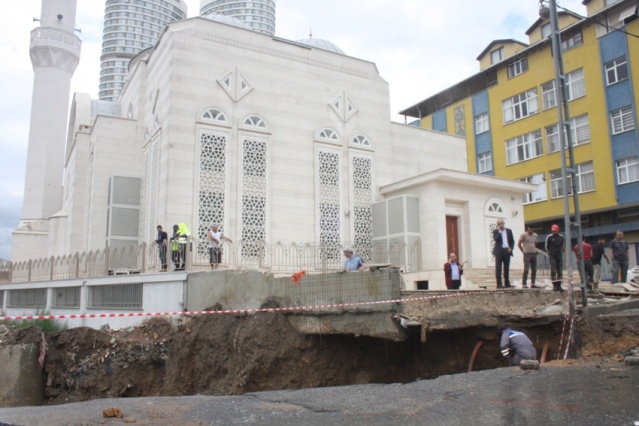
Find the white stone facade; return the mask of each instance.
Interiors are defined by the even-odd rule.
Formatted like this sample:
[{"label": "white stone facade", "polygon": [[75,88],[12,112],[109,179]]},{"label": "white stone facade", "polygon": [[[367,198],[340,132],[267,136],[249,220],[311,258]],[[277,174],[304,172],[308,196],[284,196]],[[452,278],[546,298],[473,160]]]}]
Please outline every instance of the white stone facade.
[{"label": "white stone facade", "polygon": [[56,243],[50,246],[50,256],[105,248],[109,183],[112,175],[141,178],[139,242],[153,242],[158,223],[169,233],[173,224],[185,222],[195,237],[205,245],[205,229],[217,222],[227,237],[247,243],[242,256],[256,256],[249,243],[260,240],[271,242],[333,242],[364,246],[371,241],[372,216],[371,203],[406,193],[420,197],[423,272],[415,280],[441,269],[446,257],[446,227],[442,225],[446,215],[460,216],[461,257],[472,259],[473,267],[490,266],[485,221],[496,219],[485,214],[487,202],[496,197],[516,236],[523,228],[522,214],[511,216],[513,211],[522,212],[522,195],[533,188],[529,185],[467,173],[466,143],[463,138],[390,122],[389,87],[371,62],[281,39],[199,17],[171,23],[155,48],[144,52],[131,61],[130,78],[118,101],[110,110],[81,94],[76,95],[70,121],[63,217],[55,228]]},{"label": "white stone facade", "polygon": [[[530,192],[531,186],[525,183],[459,171],[439,169],[381,187],[380,192],[386,199],[405,194],[419,197],[422,271],[404,275],[404,281],[407,291],[416,289],[415,283],[419,281],[428,281],[430,290],[446,290],[443,268],[448,259],[446,217],[456,217],[459,232],[459,250],[457,255],[460,262],[466,262],[465,269],[493,269],[495,265],[492,249],[492,232],[495,228],[497,219],[504,219],[507,227],[512,229],[515,242],[524,231],[522,193]],[[519,250],[515,250],[509,269],[523,269],[523,259]],[[511,274],[513,281],[518,278]]]}]

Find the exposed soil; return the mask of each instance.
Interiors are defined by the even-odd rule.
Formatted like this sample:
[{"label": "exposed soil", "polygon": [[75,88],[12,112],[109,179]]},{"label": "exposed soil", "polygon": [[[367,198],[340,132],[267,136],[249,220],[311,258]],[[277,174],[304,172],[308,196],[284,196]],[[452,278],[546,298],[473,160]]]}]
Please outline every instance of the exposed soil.
[{"label": "exposed soil", "polygon": [[[47,349],[44,364],[45,399],[48,405],[111,397],[202,395],[234,395],[261,390],[294,389],[354,384],[407,382],[467,371],[471,354],[478,341],[484,340],[472,370],[490,369],[508,365],[499,353],[496,329],[474,328],[429,334],[426,342],[422,343],[418,332],[402,343],[349,335],[304,335],[297,332],[282,313],[262,313],[253,315],[197,316],[174,330],[164,318],[154,318],[136,328],[117,330],[96,330],[83,327],[45,334],[35,327],[5,332],[0,338],[0,346],[40,342],[44,335]],[[580,361],[616,357],[621,360],[620,353],[639,345],[639,316],[597,317],[579,320],[575,352]],[[540,354],[547,343],[547,361],[556,360],[563,323],[538,326],[510,323],[515,327],[527,333],[535,343]]]}]

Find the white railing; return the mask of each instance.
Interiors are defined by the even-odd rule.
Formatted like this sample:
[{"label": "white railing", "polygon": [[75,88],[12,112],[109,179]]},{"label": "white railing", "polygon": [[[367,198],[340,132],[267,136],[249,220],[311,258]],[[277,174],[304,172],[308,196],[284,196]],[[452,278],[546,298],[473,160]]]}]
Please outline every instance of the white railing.
[{"label": "white railing", "polygon": [[[352,247],[356,255],[360,255],[367,264],[388,264],[398,267],[406,273],[421,270],[421,245],[419,240],[411,244],[400,243],[396,244],[378,243],[374,242],[368,247],[358,247],[347,244],[293,243],[268,243],[264,241],[249,242],[241,241],[231,244],[223,242],[220,269],[233,270],[265,270],[275,273],[293,273],[304,269],[308,273],[327,273],[341,270],[344,263],[343,248]],[[4,276],[6,281],[12,283],[97,277],[111,275],[158,272],[161,268],[158,246],[154,243],[150,244],[141,244],[45,258],[18,262],[10,262],[0,265],[0,278]],[[186,246],[186,271],[209,271],[208,243],[191,237]],[[166,254],[169,272],[176,268],[172,261],[171,246],[169,243]]]}]

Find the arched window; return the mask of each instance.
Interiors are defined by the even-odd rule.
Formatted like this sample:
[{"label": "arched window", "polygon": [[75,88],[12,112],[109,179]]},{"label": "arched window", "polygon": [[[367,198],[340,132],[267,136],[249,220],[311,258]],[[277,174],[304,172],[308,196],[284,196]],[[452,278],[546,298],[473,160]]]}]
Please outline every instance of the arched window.
[{"label": "arched window", "polygon": [[351,138],[350,144],[355,147],[365,148],[370,149],[372,148],[372,145],[368,137],[362,134],[357,134]]},{"label": "arched window", "polygon": [[244,127],[255,127],[259,128],[266,129],[268,128],[266,122],[260,116],[256,115],[253,115],[246,117],[243,122]]},{"label": "arched window", "polygon": [[243,120],[242,120],[240,124],[240,128],[259,132],[263,132],[265,133],[269,131],[267,123],[261,116],[254,114],[248,116]]},{"label": "arched window", "polygon": [[205,110],[201,115],[201,119],[205,121],[218,123],[222,124],[226,124],[228,121],[226,114],[221,110],[217,108],[213,107]]},{"label": "arched window", "polygon": [[322,128],[316,132],[315,136],[315,140],[319,141],[332,143],[337,145],[340,141],[339,134],[338,136],[337,132],[330,128]]},{"label": "arched window", "polygon": [[495,217],[503,217],[504,211],[502,204],[500,200],[495,198],[492,198],[486,203],[485,208],[485,215]]},{"label": "arched window", "polygon": [[503,203],[498,198],[491,198],[486,202],[484,212],[486,228],[487,253],[489,253],[489,263],[494,264],[495,260],[494,256],[492,255],[495,243],[493,236],[493,232],[496,228],[496,221],[500,218],[504,218],[504,212]]}]

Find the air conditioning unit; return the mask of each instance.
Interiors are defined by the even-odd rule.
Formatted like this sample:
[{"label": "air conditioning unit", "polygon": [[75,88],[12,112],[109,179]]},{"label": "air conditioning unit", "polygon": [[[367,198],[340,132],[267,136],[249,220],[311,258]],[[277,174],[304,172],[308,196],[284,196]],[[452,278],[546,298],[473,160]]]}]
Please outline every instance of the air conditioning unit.
[{"label": "air conditioning unit", "polygon": [[373,263],[389,263],[400,268],[404,272],[409,272],[417,267],[418,261],[416,247],[420,239],[419,197],[403,195],[398,197],[388,199],[372,204],[373,232]]},{"label": "air conditioning unit", "polygon": [[109,188],[107,212],[107,226],[106,245],[109,249],[109,265],[108,269],[110,274],[134,273],[140,271],[138,258],[145,253],[138,253],[140,209],[141,179],[137,177],[112,176],[109,181]]}]

